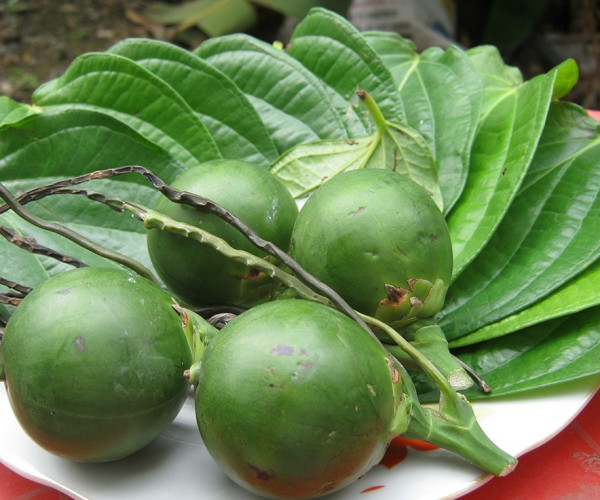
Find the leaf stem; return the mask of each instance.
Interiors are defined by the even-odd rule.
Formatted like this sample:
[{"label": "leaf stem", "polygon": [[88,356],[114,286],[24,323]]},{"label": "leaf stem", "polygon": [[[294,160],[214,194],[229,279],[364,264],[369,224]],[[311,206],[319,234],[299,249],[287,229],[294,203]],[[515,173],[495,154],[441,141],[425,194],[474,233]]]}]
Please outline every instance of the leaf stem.
[{"label": "leaf stem", "polygon": [[484,470],[498,476],[503,476],[511,472],[517,465],[517,459],[499,448],[485,433],[480,426],[470,404],[461,394],[456,394],[457,408],[459,412],[459,420],[450,419],[445,415],[433,408],[422,406],[418,403],[418,396],[414,385],[409,375],[400,362],[395,365],[403,381],[403,390],[409,409],[408,429],[401,435],[410,439],[421,439],[456,453]]},{"label": "leaf stem", "polygon": [[388,128],[387,120],[386,120],[376,102],[367,91],[363,90],[358,90],[356,93],[361,100],[365,105],[377,128],[378,132],[380,136],[386,133]]}]

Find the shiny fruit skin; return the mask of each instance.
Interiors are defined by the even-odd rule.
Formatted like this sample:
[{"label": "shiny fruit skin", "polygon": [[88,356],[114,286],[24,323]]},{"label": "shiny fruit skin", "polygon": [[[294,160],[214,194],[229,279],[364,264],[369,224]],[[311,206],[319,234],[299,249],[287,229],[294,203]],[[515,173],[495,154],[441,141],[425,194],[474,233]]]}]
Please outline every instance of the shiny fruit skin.
[{"label": "shiny fruit skin", "polygon": [[[170,290],[183,301],[194,306],[221,304],[245,305],[265,300],[269,294],[270,279],[256,274],[253,270],[224,256],[217,251],[194,240],[153,228],[148,234],[147,241],[150,257],[159,276]],[[298,208],[290,193],[277,178],[265,169],[244,162],[232,160],[218,160],[190,169],[177,178],[171,185],[175,188],[198,194],[223,206],[252,228],[261,237],[287,251]],[[162,197],[156,205],[156,211],[182,222],[199,227],[223,239],[233,247],[263,257],[267,255],[257,248],[240,232],[215,215],[201,212],[192,207],[174,203]]]},{"label": "shiny fruit skin", "polygon": [[310,498],[330,493],[356,480],[380,460],[391,437],[390,429],[396,413],[394,395],[402,383],[394,379],[387,354],[375,340],[356,323],[338,311],[324,305],[299,299],[283,299],[257,306],[243,313],[226,326],[207,348],[201,362],[195,401],[197,422],[204,442],[210,454],[230,478],[245,488],[261,495],[276,498]]},{"label": "shiny fruit skin", "polygon": [[146,279],[125,271],[100,268],[81,268],[56,275],[34,289],[17,308],[8,321],[2,341],[2,357],[9,400],[19,422],[32,439],[49,452],[75,461],[98,462],[122,458],[144,447],[160,434],[177,415],[190,391],[184,372],[192,362],[190,350],[182,328],[182,319],[173,307],[174,302],[168,294]]},{"label": "shiny fruit skin", "polygon": [[[389,297],[385,285],[391,285],[406,292],[407,306],[411,299],[411,287],[414,282],[428,290],[438,281],[444,290],[449,286],[452,272],[452,248],[449,232],[443,215],[426,191],[406,176],[389,170],[373,169],[362,169],[342,173],[325,182],[306,202],[300,211],[292,235],[290,254],[308,271],[337,291],[353,308],[371,316],[379,316]],[[392,310],[384,313],[394,319]],[[437,300],[437,306],[441,307],[443,300]],[[405,311],[398,306],[399,316]],[[424,300],[422,293],[418,298]]]}]

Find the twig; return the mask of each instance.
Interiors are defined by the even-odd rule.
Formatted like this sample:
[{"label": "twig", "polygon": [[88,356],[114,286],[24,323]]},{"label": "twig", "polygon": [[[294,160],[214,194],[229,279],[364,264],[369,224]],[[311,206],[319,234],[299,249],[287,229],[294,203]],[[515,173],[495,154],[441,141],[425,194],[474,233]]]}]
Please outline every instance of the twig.
[{"label": "twig", "polygon": [[38,244],[34,238],[28,237],[24,237],[13,230],[7,227],[0,225],[0,235],[7,239],[11,243],[29,252],[34,254],[46,256],[75,267],[85,267],[88,265],[76,258],[63,254],[48,247]]},{"label": "twig", "polygon": [[0,276],[0,285],[3,285],[13,290],[14,290],[22,296],[29,294],[32,290],[32,288],[19,284],[13,281]]},{"label": "twig", "polygon": [[483,378],[476,373],[474,369],[457,357],[455,355],[454,358],[457,362],[465,371],[472,379],[475,382],[482,392],[488,394],[492,392],[492,388],[487,384]]},{"label": "twig", "polygon": [[21,302],[23,299],[23,297],[11,295],[12,294],[6,293],[8,294],[0,294],[0,303],[14,306],[18,306]]},{"label": "twig", "polygon": [[4,185],[0,182],[0,196],[15,213],[28,222],[38,227],[58,234],[76,243],[82,247],[96,254],[126,266],[133,270],[142,276],[147,278],[154,282],[158,282],[151,271],[138,262],[124,255],[99,245],[81,235],[67,227],[56,223],[39,218],[25,209]]}]

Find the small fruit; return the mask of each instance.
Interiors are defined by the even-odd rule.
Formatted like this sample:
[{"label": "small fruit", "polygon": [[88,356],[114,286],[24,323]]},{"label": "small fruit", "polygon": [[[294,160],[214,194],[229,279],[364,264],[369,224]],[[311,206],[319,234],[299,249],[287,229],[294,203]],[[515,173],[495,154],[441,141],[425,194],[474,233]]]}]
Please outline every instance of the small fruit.
[{"label": "small fruit", "polygon": [[362,169],[342,173],[325,182],[307,201],[299,213],[292,235],[290,252],[301,266],[337,291],[354,309],[392,324],[416,317],[432,317],[441,309],[452,271],[452,250],[450,236],[443,215],[425,190],[406,176],[389,170],[373,169]]},{"label": "small fruit", "polygon": [[182,328],[182,320],[177,306],[168,294],[146,279],[121,270],[98,268],[81,268],[56,275],[37,287],[22,301],[8,321],[3,337],[1,354],[9,400],[19,422],[32,439],[49,452],[75,461],[98,462],[124,457],[144,447],[160,434],[175,418],[189,393],[190,386],[183,373],[192,363],[191,351]]},{"label": "small fruit", "polygon": [[[247,305],[266,300],[270,292],[271,280],[255,270],[234,261],[208,246],[188,238],[157,229],[148,231],[147,241],[150,257],[159,276],[168,288],[183,301],[196,306],[222,304]],[[241,219],[261,237],[287,252],[298,208],[292,196],[278,179],[265,169],[244,162],[232,160],[218,160],[201,165],[185,172],[172,183],[172,187],[203,196],[221,205]],[[223,239],[233,247],[263,257],[267,255],[254,246],[243,234],[215,215],[202,212],[189,206],[174,203],[162,197],[157,203],[156,211],[182,222],[199,227]]]},{"label": "small fruit", "polygon": [[326,494],[339,489],[357,479],[380,460],[391,438],[406,429],[406,412],[402,412],[402,383],[389,354],[360,326],[342,313],[324,305],[299,299],[284,299],[259,305],[243,313],[226,325],[207,347],[199,366],[195,400],[197,422],[204,442],[211,456],[232,479],[246,489],[267,497],[290,498],[307,498]]}]

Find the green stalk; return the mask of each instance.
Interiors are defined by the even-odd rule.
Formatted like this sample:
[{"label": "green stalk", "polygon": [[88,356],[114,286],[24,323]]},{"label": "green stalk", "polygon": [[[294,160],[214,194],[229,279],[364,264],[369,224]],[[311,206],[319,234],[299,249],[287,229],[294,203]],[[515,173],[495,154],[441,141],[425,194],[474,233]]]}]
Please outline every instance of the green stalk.
[{"label": "green stalk", "polygon": [[356,91],[358,96],[362,101],[365,105],[376,126],[378,133],[379,138],[386,133],[387,133],[388,127],[387,121],[383,115],[376,102],[369,93],[363,90]]},{"label": "green stalk", "polygon": [[492,442],[481,428],[468,401],[460,394],[455,393],[455,399],[460,401],[460,413],[458,421],[448,419],[443,413],[431,408],[421,406],[418,402],[418,395],[410,377],[403,366],[399,362],[395,365],[403,379],[403,390],[409,413],[408,428],[402,435],[410,439],[420,439],[455,453],[461,456],[480,468],[498,476],[504,476],[511,472],[516,467],[518,462],[516,458],[505,452]]},{"label": "green stalk", "polygon": [[[387,324],[375,318],[359,313],[362,319],[367,323],[383,331],[416,363],[418,367],[430,377],[439,389],[440,391],[440,408],[444,407],[444,413],[448,404],[448,418],[460,420],[460,412],[456,412],[453,408],[453,401],[457,399],[457,394],[449,382],[434,364],[406,339],[395,330]],[[442,405],[441,401],[444,400]]]},{"label": "green stalk", "polygon": [[212,339],[218,334],[219,330],[202,317],[191,310],[183,308],[188,320],[184,328],[184,331],[190,347],[192,354],[193,363],[200,361],[206,347]]},{"label": "green stalk", "polygon": [[450,352],[447,340],[440,326],[436,324],[433,318],[422,318],[401,331],[403,337],[409,341],[412,346],[416,348],[428,358],[441,372],[455,390],[461,390],[469,388],[473,385],[473,379],[469,376],[464,368]]},{"label": "green stalk", "polygon": [[232,260],[261,271],[272,278],[277,279],[285,285],[293,289],[304,298],[328,305],[332,305],[329,300],[315,292],[294,276],[282,270],[268,261],[248,252],[236,249],[232,247],[222,239],[200,228],[179,222],[155,211],[149,210],[142,215],[140,207],[136,207],[131,204],[126,209],[136,209],[143,221],[145,229],[157,229],[167,231],[184,237],[191,238],[201,243],[209,245]]}]

